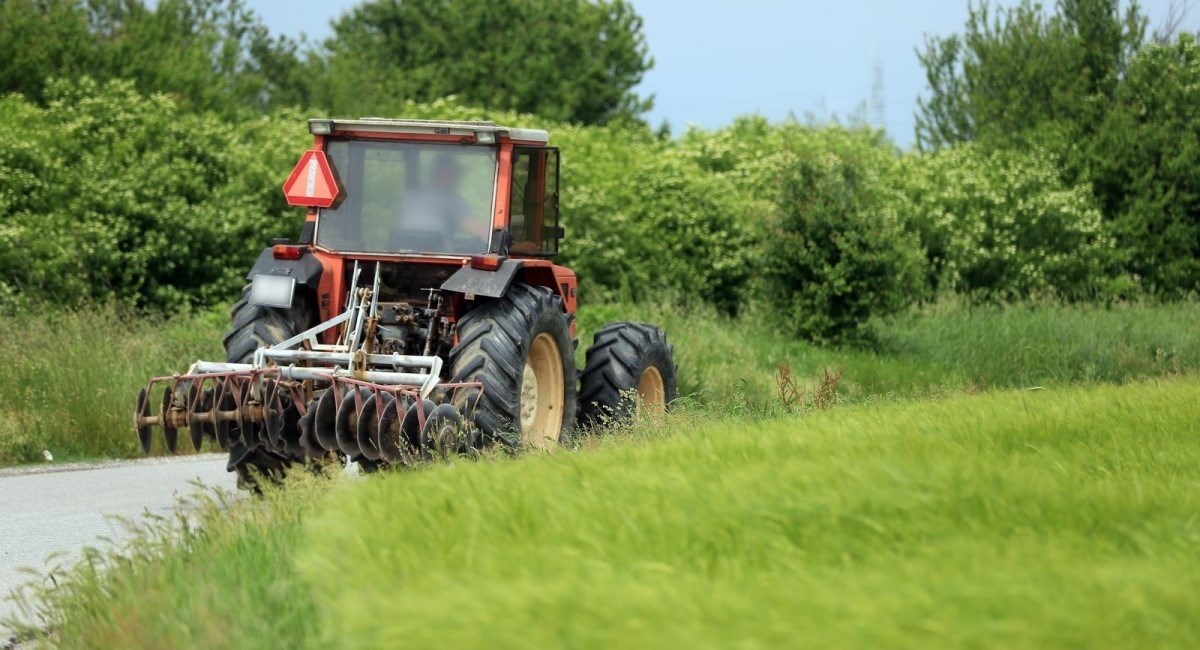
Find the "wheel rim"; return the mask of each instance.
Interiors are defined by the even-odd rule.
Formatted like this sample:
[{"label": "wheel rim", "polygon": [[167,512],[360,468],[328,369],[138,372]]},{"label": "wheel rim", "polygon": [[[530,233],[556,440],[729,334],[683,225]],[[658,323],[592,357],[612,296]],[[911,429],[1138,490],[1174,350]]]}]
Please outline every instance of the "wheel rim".
[{"label": "wheel rim", "polygon": [[637,388],[640,404],[640,408],[650,415],[661,415],[665,413],[665,391],[663,379],[659,370],[654,366],[649,366],[641,374]]},{"label": "wheel rim", "polygon": [[537,448],[549,448],[558,443],[561,433],[564,396],[564,374],[559,347],[549,332],[537,335],[532,343],[523,369],[519,411],[522,441],[527,445]]}]

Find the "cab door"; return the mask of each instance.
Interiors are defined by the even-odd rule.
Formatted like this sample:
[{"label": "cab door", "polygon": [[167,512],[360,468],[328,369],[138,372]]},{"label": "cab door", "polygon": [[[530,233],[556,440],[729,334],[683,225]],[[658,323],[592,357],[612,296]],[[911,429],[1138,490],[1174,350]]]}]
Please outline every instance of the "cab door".
[{"label": "cab door", "polygon": [[509,250],[513,255],[538,257],[552,257],[557,254],[560,239],[562,234],[559,223],[559,149],[552,147],[518,147],[513,150],[513,164],[509,211],[510,218],[509,229],[512,240]]}]

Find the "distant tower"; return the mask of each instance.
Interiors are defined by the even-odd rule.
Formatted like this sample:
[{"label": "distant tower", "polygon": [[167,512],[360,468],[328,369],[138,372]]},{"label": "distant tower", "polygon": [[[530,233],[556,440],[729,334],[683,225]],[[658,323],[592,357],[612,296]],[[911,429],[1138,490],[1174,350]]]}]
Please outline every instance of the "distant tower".
[{"label": "distant tower", "polygon": [[871,119],[878,128],[885,128],[885,101],[884,78],[884,68],[883,59],[877,47],[874,53],[872,64]]}]

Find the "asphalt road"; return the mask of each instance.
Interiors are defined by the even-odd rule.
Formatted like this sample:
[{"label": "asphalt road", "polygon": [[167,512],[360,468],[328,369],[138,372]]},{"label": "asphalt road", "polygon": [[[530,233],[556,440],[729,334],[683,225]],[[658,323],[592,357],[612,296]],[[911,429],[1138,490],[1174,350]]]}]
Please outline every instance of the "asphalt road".
[{"label": "asphalt road", "polygon": [[[50,464],[25,468],[0,469],[0,620],[17,612],[8,597],[12,590],[29,579],[19,568],[28,567],[44,571],[49,554],[64,554],[54,559],[56,563],[76,558],[83,547],[97,545],[101,536],[121,540],[125,535],[123,528],[109,517],[137,518],[145,513],[168,514],[176,507],[177,497],[196,491],[195,482],[231,490],[236,488],[235,476],[225,471],[226,455],[204,455],[89,464],[54,465]],[[0,647],[8,633],[0,627]]]}]

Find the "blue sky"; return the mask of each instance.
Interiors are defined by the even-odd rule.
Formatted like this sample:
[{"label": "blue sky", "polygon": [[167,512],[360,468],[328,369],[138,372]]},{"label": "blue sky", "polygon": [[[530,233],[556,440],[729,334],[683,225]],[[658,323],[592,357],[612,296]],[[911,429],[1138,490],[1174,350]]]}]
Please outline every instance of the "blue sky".
[{"label": "blue sky", "polygon": [[[666,118],[677,132],[688,124],[719,128],[738,114],[759,113],[777,121],[791,114],[823,118],[863,113],[871,122],[878,122],[872,103],[876,63],[882,68],[883,125],[896,142],[906,147],[912,140],[916,100],[926,86],[914,51],[928,34],[946,35],[961,30],[967,15],[967,0],[839,0],[828,1],[740,0],[631,0],[645,21],[644,31],[656,66],[645,76],[641,91],[656,95],[655,109],[646,116],[656,126]],[[274,32],[320,39],[329,34],[329,21],[356,4],[358,0],[247,0]],[[1167,13],[1171,0],[1145,0],[1141,3],[1154,28]],[[1200,29],[1200,9],[1197,5],[1189,14],[1184,28],[1193,31]]]}]

